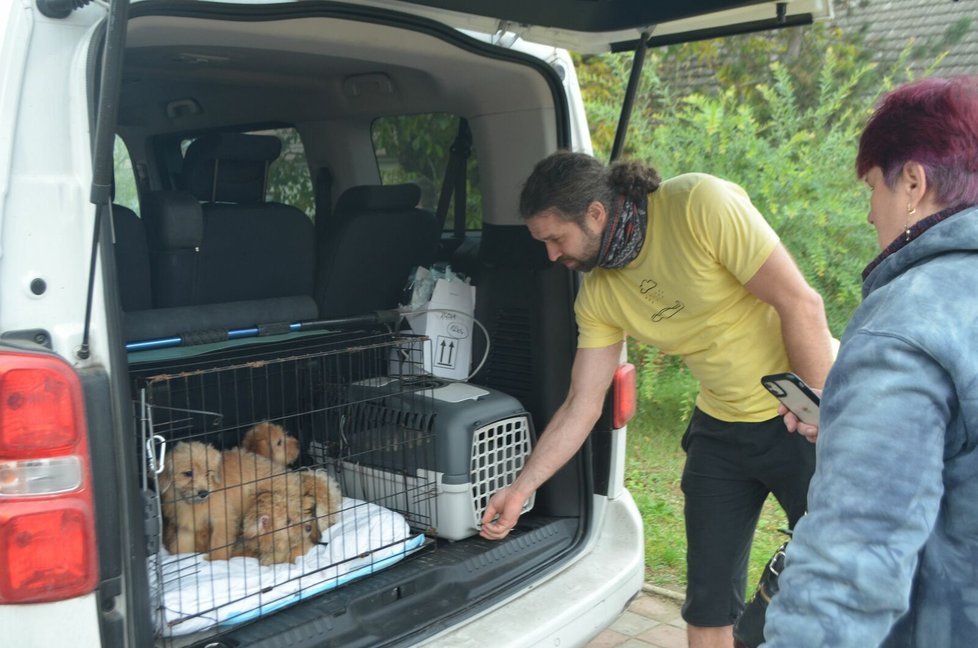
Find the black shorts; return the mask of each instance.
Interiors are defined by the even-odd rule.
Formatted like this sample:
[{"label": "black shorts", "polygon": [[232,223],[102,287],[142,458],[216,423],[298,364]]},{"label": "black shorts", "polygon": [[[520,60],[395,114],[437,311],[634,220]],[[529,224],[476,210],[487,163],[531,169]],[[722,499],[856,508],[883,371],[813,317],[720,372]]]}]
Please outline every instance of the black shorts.
[{"label": "black shorts", "polygon": [[808,485],[815,467],[815,447],[800,435],[789,433],[780,417],[757,423],[735,423],[720,421],[695,408],[682,442],[687,457],[681,483],[684,494],[687,543],[687,591],[681,614],[688,624],[703,627],[719,627],[733,624],[744,607],[748,561],[753,536],[762,507],[769,493],[773,493],[786,513],[791,528],[806,510]]}]

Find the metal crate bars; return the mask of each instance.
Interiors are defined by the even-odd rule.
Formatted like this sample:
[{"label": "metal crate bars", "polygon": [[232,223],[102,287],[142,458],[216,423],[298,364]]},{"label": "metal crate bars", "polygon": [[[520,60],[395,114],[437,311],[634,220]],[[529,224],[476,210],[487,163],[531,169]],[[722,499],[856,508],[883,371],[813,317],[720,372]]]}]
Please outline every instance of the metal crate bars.
[{"label": "metal crate bars", "polygon": [[[332,588],[391,564],[425,542],[420,534],[435,526],[434,484],[410,467],[431,465],[434,455],[431,385],[422,377],[391,381],[391,387],[380,392],[360,388],[365,381],[387,380],[392,358],[419,355],[405,352],[425,343],[425,338],[393,335],[345,336],[341,339],[305,340],[301,346],[250,349],[133,369],[133,379],[139,401],[137,413],[145,444],[143,486],[147,494],[163,492],[159,501],[149,496],[150,521],[162,509],[162,521],[151,545],[150,578],[161,642],[171,641],[173,637],[251,620],[282,606]],[[195,552],[174,544],[173,526],[180,526],[173,508],[184,504],[203,509],[203,515],[190,515],[190,538],[205,537],[216,527],[214,517],[230,516],[234,531],[225,546],[194,545]],[[273,461],[274,448],[258,456],[238,452],[249,431],[262,424],[274,424],[296,440],[298,453]],[[312,476],[344,485],[358,483],[357,492],[345,492],[334,516],[318,515],[316,491],[310,505],[300,480]],[[194,470],[175,459],[192,448],[204,471],[224,472],[220,482],[195,489],[191,499],[167,496],[167,488]],[[290,559],[247,554],[247,548],[265,540],[270,547],[282,535],[302,550],[288,552]],[[236,477],[227,473],[231,454],[246,466]],[[319,531],[318,545],[309,540],[310,525],[335,521]],[[369,464],[373,472],[357,470],[352,480],[343,467]],[[248,536],[248,523],[261,525],[257,538]],[[263,492],[270,498],[262,510]]]}]

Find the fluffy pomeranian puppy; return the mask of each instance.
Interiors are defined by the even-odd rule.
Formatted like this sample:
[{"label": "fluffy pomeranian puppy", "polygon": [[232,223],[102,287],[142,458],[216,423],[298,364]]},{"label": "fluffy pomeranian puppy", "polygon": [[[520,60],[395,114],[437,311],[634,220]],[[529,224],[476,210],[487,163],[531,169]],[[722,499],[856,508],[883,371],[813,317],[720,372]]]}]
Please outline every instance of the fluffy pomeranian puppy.
[{"label": "fluffy pomeranian puppy", "polygon": [[341,506],[342,496],[336,483],[325,471],[309,469],[278,474],[261,482],[253,500],[243,511],[240,542],[233,555],[257,557],[262,564],[294,562],[300,555],[304,555],[320,542],[324,531],[336,521]]},{"label": "fluffy pomeranian puppy", "polygon": [[[221,464],[224,488],[216,494],[211,516],[211,534],[208,559],[226,559],[230,557],[240,530],[244,511],[251,506],[258,492],[271,488],[272,475],[283,474],[283,469],[267,458],[240,448],[234,448],[221,453]],[[220,498],[220,507],[215,506]]]},{"label": "fluffy pomeranian puppy", "polygon": [[299,440],[292,436],[280,425],[266,421],[262,421],[248,430],[242,439],[241,448],[267,458],[281,466],[288,466],[296,461],[300,452]]},{"label": "fluffy pomeranian puppy", "polygon": [[[342,505],[342,494],[340,488],[334,479],[324,469],[309,469],[300,471],[302,483],[302,497],[301,504],[304,517],[315,521],[317,529],[320,535],[336,522]],[[320,541],[318,536],[314,542]]]},{"label": "fluffy pomeranian puppy", "polygon": [[298,473],[291,472],[278,475],[264,482],[255,493],[253,499],[243,511],[240,544],[233,554],[255,557],[264,565],[293,562],[310,547],[307,540],[315,525],[312,520],[303,520],[300,495],[301,481]]},{"label": "fluffy pomeranian puppy", "polygon": [[170,553],[187,553],[209,551],[214,514],[220,515],[222,497],[214,495],[222,493],[222,457],[220,452],[211,445],[194,441],[177,443],[164,459],[164,471],[158,475],[158,484],[164,523],[164,544]]}]

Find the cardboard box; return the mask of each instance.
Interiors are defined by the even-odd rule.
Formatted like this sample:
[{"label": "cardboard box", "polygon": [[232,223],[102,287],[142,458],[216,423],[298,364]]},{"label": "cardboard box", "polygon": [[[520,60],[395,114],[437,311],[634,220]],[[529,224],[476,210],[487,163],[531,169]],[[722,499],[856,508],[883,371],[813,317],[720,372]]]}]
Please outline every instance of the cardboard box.
[{"label": "cardboard box", "polygon": [[457,380],[467,379],[471,370],[472,347],[475,326],[473,320],[475,301],[475,287],[459,279],[436,279],[430,299],[417,305],[412,312],[405,315],[413,333],[427,336],[431,340],[423,345],[423,357],[421,361],[425,371],[436,376]]}]

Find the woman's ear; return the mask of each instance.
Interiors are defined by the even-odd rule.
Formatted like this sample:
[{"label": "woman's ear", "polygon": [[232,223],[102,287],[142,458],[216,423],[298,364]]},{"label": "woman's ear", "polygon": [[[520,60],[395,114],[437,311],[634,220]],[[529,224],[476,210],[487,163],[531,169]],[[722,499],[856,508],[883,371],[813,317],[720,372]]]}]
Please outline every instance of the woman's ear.
[{"label": "woman's ear", "polygon": [[901,174],[901,179],[906,187],[908,192],[908,199],[911,205],[915,207],[923,200],[927,192],[928,186],[926,175],[923,165],[910,159],[904,164]]},{"label": "woman's ear", "polygon": [[937,212],[949,206],[938,201],[933,188],[926,175],[926,171],[923,165],[912,160],[904,163],[899,179],[899,184],[907,190],[908,210],[912,209],[916,210],[918,220]]}]

